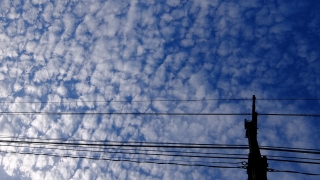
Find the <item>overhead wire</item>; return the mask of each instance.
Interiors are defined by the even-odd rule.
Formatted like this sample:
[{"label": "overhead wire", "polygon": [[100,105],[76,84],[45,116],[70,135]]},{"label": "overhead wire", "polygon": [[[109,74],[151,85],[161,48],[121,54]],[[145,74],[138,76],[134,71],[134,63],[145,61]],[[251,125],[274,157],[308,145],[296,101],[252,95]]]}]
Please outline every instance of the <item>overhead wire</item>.
[{"label": "overhead wire", "polygon": [[[176,116],[176,115],[180,116],[189,115],[193,116],[194,115],[206,115],[210,116],[217,115],[215,116],[226,115],[252,115],[249,113],[118,113],[114,112],[110,113],[98,112],[2,112],[1,114],[9,115],[16,114],[33,114],[60,115],[64,114],[73,115],[84,115],[88,114],[109,115],[172,115]],[[312,152],[308,149],[292,148],[294,149],[283,148],[277,147],[279,148],[269,147],[260,147],[264,150],[281,151],[288,152],[303,153],[316,154],[320,154],[320,152],[316,151]],[[320,117],[320,114],[295,114],[273,113],[259,113],[259,115],[266,116],[299,116]],[[287,162],[303,163],[312,164],[320,164],[320,163],[316,162],[290,160],[289,160],[268,158],[268,160]],[[317,174],[308,173],[304,173],[293,171],[285,171],[273,170],[273,172],[285,172],[298,173],[308,175],[319,175]],[[320,100],[320,99],[256,99],[259,100]],[[191,148],[193,147],[178,146],[177,146],[176,146],[170,148]],[[161,156],[166,154],[148,154],[138,153],[144,155],[154,155]],[[252,100],[250,99],[227,99],[230,100]],[[205,101],[203,100],[181,100],[184,101]],[[155,100],[158,101],[175,101],[173,100]],[[131,145],[127,147],[140,147],[135,145]],[[147,102],[145,101],[128,101],[131,102]],[[123,145],[110,145],[115,146],[123,147]],[[85,157],[70,157],[73,158],[87,158]],[[86,143],[80,143],[86,145],[94,145]],[[167,146],[160,146],[160,148],[167,148]],[[181,165],[182,164],[170,163],[169,164]],[[209,99],[212,100],[224,100],[222,99]],[[186,157],[198,157],[196,156],[183,156]],[[141,162],[143,163],[153,163],[155,162]],[[36,155],[47,155],[45,154],[33,154]],[[19,142],[22,143],[31,143],[29,142]],[[53,143],[57,145],[62,143]],[[240,148],[238,147],[233,147],[230,149],[236,148]],[[239,149],[245,149],[243,146]],[[214,147],[217,148],[225,148],[223,147]],[[157,147],[155,146],[147,146],[150,147]],[[208,157],[202,156],[201,157],[206,158]],[[155,163],[157,164],[164,164],[162,163]],[[62,102],[65,103],[71,103],[69,102]],[[39,141],[34,143],[40,143]],[[66,157],[64,155],[60,157]],[[84,100],[80,102],[85,102]],[[125,102],[124,100],[120,102]],[[117,101],[112,101],[115,102]],[[12,143],[14,142],[9,142]],[[73,149],[68,149],[71,150]],[[93,157],[88,157],[91,158]],[[198,165],[201,166],[203,165]]]},{"label": "overhead wire", "polygon": [[[72,150],[72,152],[83,151],[85,151],[91,153],[96,153],[94,152],[102,153],[106,155],[110,155],[114,154],[119,155],[117,154],[132,155],[136,155],[155,156],[160,157],[167,156],[187,158],[189,159],[192,158],[202,158],[202,160],[204,160],[204,158],[209,159],[213,159],[211,158],[218,159],[231,159],[229,160],[240,159],[245,160],[246,158],[229,157],[217,156],[210,156],[212,157],[207,156],[191,155],[184,155],[192,153],[196,154],[200,154],[197,152],[179,152],[182,154],[171,154],[157,153],[159,154],[151,153],[145,153],[129,152],[109,151],[97,151],[90,149],[92,148],[82,149],[78,149],[70,148],[72,149],[67,149],[63,147],[50,148],[46,147],[34,147],[19,145],[13,145],[14,148],[15,147],[24,147],[35,148],[38,150],[44,148],[44,149],[63,150]],[[222,162],[220,163],[227,164],[239,164],[239,161],[238,163],[224,162],[218,161],[220,162],[205,161],[194,161],[192,162],[207,163],[217,163]],[[149,150],[129,149],[125,149],[128,150],[148,151],[160,151],[158,150]],[[225,155],[229,155],[231,154],[217,153],[202,153],[205,154],[210,154]],[[161,151],[159,152],[174,153],[180,153],[177,151]],[[12,146],[7,144],[4,146]],[[174,161],[181,161],[176,159],[175,159]],[[29,149],[30,152],[33,149]],[[37,153],[33,151],[32,153]],[[124,149],[119,149],[122,150]],[[188,161],[191,162],[193,161]]]},{"label": "overhead wire", "polygon": [[[51,144],[44,146],[35,146],[37,147],[27,145],[23,145],[17,144],[19,145],[11,144],[7,144],[3,145],[3,143],[1,146],[17,147],[32,148],[48,149],[59,150],[65,150],[82,151],[86,151],[92,153],[111,153],[115,154],[117,153],[122,154],[126,154],[128,150],[129,151],[140,152],[150,152],[156,152],[159,154],[150,154],[152,155],[163,155],[158,153],[177,153],[182,154],[177,156],[181,157],[185,157],[183,155],[187,154],[188,157],[206,158],[206,156],[213,155],[220,155],[229,156],[240,155],[238,154],[228,154],[224,153],[204,152],[194,151],[190,152],[182,151],[174,150],[176,151],[169,150],[149,149],[132,148],[128,149],[129,148],[115,147],[97,147],[91,148],[93,147],[80,146],[82,147],[76,146],[58,146],[49,145]],[[141,153],[131,153],[131,152],[127,154],[143,154]],[[191,156],[194,154],[197,154],[197,156]],[[142,155],[148,155],[146,153]],[[198,156],[200,155],[206,155],[204,156]],[[244,156],[248,156],[246,155],[241,155]],[[188,155],[188,154],[192,154],[192,155]],[[111,150],[113,151],[108,151]],[[172,155],[167,155],[170,156]],[[229,158],[224,158],[227,159]]]},{"label": "overhead wire", "polygon": [[52,103],[90,103],[122,103],[141,102],[195,102],[214,101],[236,101],[249,100],[253,100],[250,98],[210,98],[208,99],[157,99],[137,100],[84,100],[78,99],[80,100],[66,101],[22,101],[18,102],[6,101],[0,101],[0,105],[1,103],[16,104],[29,104],[33,103],[37,104]]},{"label": "overhead wire", "polygon": [[[244,165],[240,166],[218,166],[203,164],[186,164],[182,163],[166,162],[143,161],[128,159],[116,159],[108,158],[92,157],[84,156],[64,155],[53,154],[39,153],[22,152],[4,151],[0,150],[0,152],[5,153],[12,153],[28,155],[35,155],[40,156],[44,155],[45,156],[71,158],[75,158],[97,160],[114,161],[139,163],[156,164],[170,165],[189,166],[207,167],[212,168],[222,168],[224,169],[229,168],[231,169],[240,168],[244,169],[248,168]],[[308,175],[318,176],[320,174],[314,173],[309,173],[296,171],[286,170],[278,170],[270,168],[268,168],[268,172],[282,172],[299,174]],[[241,164],[246,162],[238,162],[236,163],[231,163],[233,164]],[[216,163],[229,163],[231,162],[213,162]]]},{"label": "overhead wire", "polygon": [[316,101],[320,100],[320,98],[256,98],[256,100],[267,101]]},{"label": "overhead wire", "polygon": [[[174,146],[170,145],[160,144],[161,145],[128,144],[120,143],[122,144],[105,144],[83,143],[77,143],[55,142],[46,142],[36,141],[38,142],[30,141],[7,141],[9,140],[4,141],[2,140],[1,142],[11,143],[26,144],[49,145],[62,145],[66,146],[71,145],[75,147],[87,148],[88,147],[126,147],[137,147],[141,148],[144,147],[151,148],[149,147],[158,148],[194,148],[225,149],[248,149],[248,146],[228,145],[201,146],[197,145],[198,146],[191,145],[187,146],[175,145]],[[259,149],[266,150],[281,151],[290,152],[314,154],[320,154],[319,150],[315,151],[316,149],[291,148],[277,147],[272,147],[270,146],[264,147],[263,146]],[[210,158],[218,158],[215,156],[211,156],[205,155],[207,156],[193,155],[178,155],[166,154],[154,153],[120,152],[112,152],[98,151],[100,152],[108,153],[131,154],[154,155],[173,156],[180,157],[178,156],[185,157]],[[277,161],[290,162],[303,163],[316,164],[320,164],[320,163],[308,161],[286,160],[277,159],[273,158],[269,158],[269,160]],[[11,144],[2,145],[3,146],[21,147],[36,148],[40,147],[20,146],[15,146]],[[48,148],[46,149],[65,150],[73,150],[77,151],[76,149],[70,149],[63,148],[65,149],[53,148]],[[78,151],[88,151],[83,149]],[[89,150],[92,152],[98,152],[93,150]],[[139,151],[136,149],[129,149],[132,150]],[[246,158],[237,158],[240,159],[248,159]],[[179,153],[185,153],[184,151]],[[167,152],[166,150],[162,152]],[[117,149],[120,150],[122,149]],[[220,157],[223,158],[225,157]],[[281,157],[284,158],[286,157]],[[294,157],[289,157],[292,158]]]},{"label": "overhead wire", "polygon": [[[198,158],[215,159],[238,159],[245,160],[248,158],[244,157],[239,157],[221,156],[205,156],[195,155],[177,154],[171,154],[165,153],[167,154],[161,153],[148,153],[130,152],[124,152],[120,151],[116,152],[105,151],[102,153],[113,154],[118,154],[133,155],[137,155],[154,156],[159,156],[176,157],[193,158]],[[96,151],[88,150],[85,152],[98,152]],[[78,151],[80,150],[74,149],[67,149],[69,150]],[[58,149],[61,150],[67,150],[65,149]],[[100,151],[99,153],[101,153]]]},{"label": "overhead wire", "polygon": [[[64,146],[50,145],[42,146],[36,145],[38,146],[23,145],[17,144],[19,145],[7,144],[1,144],[0,146],[2,147],[27,148],[34,149],[36,148],[41,149],[60,150],[70,150],[81,151],[100,152],[105,152],[116,153],[120,151],[130,151],[149,152],[158,152],[173,153],[188,154],[192,154],[211,155],[218,155],[237,156],[248,156],[247,154],[223,153],[210,152],[192,151],[182,151],[174,150],[176,151],[170,150],[148,149],[133,148],[105,147],[96,147],[68,146]],[[112,150],[111,152],[105,150]],[[90,150],[87,149],[91,148],[90,149]]]},{"label": "overhead wire", "polygon": [[[58,101],[22,101],[18,102],[6,101],[0,101],[0,104],[8,103],[9,104],[29,104],[33,103],[38,104],[42,104],[49,103],[47,104],[54,103],[104,103],[122,103],[143,102],[193,102],[214,101],[243,101],[252,100],[252,98],[209,98],[207,99],[148,99],[142,100],[144,99],[138,100],[85,100],[81,99],[73,100],[64,101],[66,100]],[[320,100],[320,98],[256,98],[256,100],[267,101],[299,101],[303,100],[308,101],[316,101]]]},{"label": "overhead wire", "polygon": [[[155,156],[159,157],[166,156],[171,157],[169,156],[176,157],[185,157],[189,159],[192,158],[209,158],[220,159],[218,158],[225,159],[233,159],[231,160],[240,159],[247,159],[245,158],[241,158],[233,157],[235,158],[229,157],[219,157],[221,156],[215,157],[196,156],[183,155],[167,154],[157,154],[139,153],[124,152],[112,151],[114,152],[106,151],[96,151],[85,149],[87,150],[81,149],[82,150],[76,149],[71,149],[53,148],[48,148],[46,147],[45,149],[63,150],[71,150],[74,152],[82,151],[86,151],[92,153],[99,152],[100,154],[95,156],[97,156],[106,158],[110,158],[112,157],[101,156],[101,152],[105,153],[107,153],[102,155],[110,155],[114,154],[119,155],[117,154],[134,155],[138,155]],[[244,163],[242,162],[238,162],[236,163],[216,161],[217,162],[209,161],[185,161],[174,159],[174,161],[187,162],[207,163],[221,163],[219,162],[226,164],[235,164]],[[28,150],[31,152],[22,152],[25,153],[37,153],[39,154],[41,152],[36,152]],[[46,155],[50,154],[48,153],[42,153],[40,154]],[[7,151],[9,152],[19,152],[21,151]],[[166,160],[164,159],[152,159],[155,160]],[[6,151],[8,150],[0,150],[0,152],[2,151]],[[123,157],[119,157],[117,158],[121,158]],[[74,156],[79,156],[77,155],[76,155]]]},{"label": "overhead wire", "polygon": [[42,138],[26,137],[6,136],[4,136],[0,135],[0,141],[0,142],[4,141],[3,142],[11,141],[9,140],[5,140],[1,139],[1,138],[10,139],[11,139],[28,141],[33,142],[29,140],[46,140],[43,142],[54,141],[63,142],[68,143],[69,141],[74,142],[81,142],[100,143],[107,143],[134,144],[161,144],[180,145],[197,145],[202,146],[200,145],[209,146],[241,146],[248,147],[248,145],[242,144],[233,145],[231,144],[220,144],[214,143],[216,144],[210,143],[184,143],[166,142],[162,142],[142,141],[123,141],[103,140],[99,140],[79,139],[73,139],[53,138]]},{"label": "overhead wire", "polygon": [[87,150],[79,149],[72,149],[52,148],[42,148],[45,149],[64,150],[80,151],[91,152],[95,152],[111,154],[118,154],[135,155],[139,155],[156,156],[164,156],[179,157],[196,158],[204,158],[215,159],[219,158],[226,159],[248,159],[246,158],[238,157],[218,156],[200,155],[195,155],[177,154],[159,153],[148,153],[132,152],[128,152],[118,151],[114,152],[110,151],[99,151],[91,150],[85,149]]},{"label": "overhead wire", "polygon": [[[61,147],[52,147],[52,145],[49,145],[49,147],[37,146],[38,147],[31,146],[25,145],[27,146],[19,145],[11,145],[5,144],[7,145],[2,145],[0,146],[19,147],[24,147],[32,149],[37,149],[35,148],[41,149],[60,150],[64,150],[83,151],[92,152],[97,153],[95,152],[102,153],[118,153],[118,152],[122,154],[126,153],[126,151],[147,152],[171,153],[190,154],[212,155],[235,156],[243,156],[247,158],[248,154],[228,153],[224,153],[206,152],[202,152],[196,151],[198,152],[192,151],[193,152],[179,151],[162,150],[146,149],[137,149],[117,148],[108,148],[110,147],[104,148],[97,148],[101,150],[93,150],[92,147],[82,147],[82,149],[77,146],[71,146],[75,148],[71,148],[68,146],[70,148]],[[268,156],[268,160],[275,161],[293,162],[302,163],[307,163],[311,161],[309,160],[313,160],[319,161],[320,159],[318,158],[312,158],[298,157],[286,156],[282,156],[266,155]],[[271,157],[286,159],[287,159],[308,160],[310,161],[303,161],[285,160],[270,158]],[[112,151],[105,151],[107,150],[114,150]],[[318,163],[312,163],[315,164],[320,164]],[[90,148],[90,150],[87,149]],[[79,149],[74,149],[77,148]]]},{"label": "overhead wire", "polygon": [[96,147],[94,146],[114,147],[141,147],[168,148],[195,148],[214,149],[248,149],[248,146],[242,145],[216,145],[212,144],[206,145],[188,144],[184,145],[175,144],[171,145],[161,144],[146,144],[148,145],[140,144],[120,143],[84,143],[64,142],[55,142],[35,141],[27,141],[7,140],[1,140],[0,142],[5,143],[14,143],[33,144],[47,144],[66,145],[70,145],[85,146],[89,146]]},{"label": "overhead wire", "polygon": [[[238,147],[240,146],[245,147],[249,147],[248,145],[244,144],[228,144],[208,143],[184,143],[168,142],[164,142],[144,141],[124,141],[104,140],[100,140],[80,139],[60,138],[42,138],[34,137],[16,136],[12,136],[0,135],[0,143],[3,142],[8,142],[13,141],[12,139],[21,141],[32,142],[34,141],[32,140],[38,140],[45,143],[56,142],[56,141],[60,143],[78,142],[99,143],[110,143],[131,144],[157,144],[164,145],[162,144],[178,145],[192,145],[203,146],[201,145],[208,146],[234,146]],[[259,147],[266,148],[271,148],[286,149],[299,150],[320,151],[320,149],[304,148],[287,147],[279,146],[261,146]],[[4,140],[6,139],[10,139],[12,140]]]},{"label": "overhead wire", "polygon": [[295,153],[312,154],[320,154],[320,151],[312,151],[306,150],[300,149],[302,150],[294,149],[286,149],[280,148],[264,147],[260,147],[260,150],[264,150],[275,151],[290,152]]},{"label": "overhead wire", "polygon": [[[169,142],[165,142],[135,141],[122,141],[102,140],[94,140],[82,139],[78,139],[48,138],[40,138],[26,137],[6,136],[0,135],[0,143],[2,142],[6,143],[13,141],[11,140],[5,140],[1,139],[1,138],[19,140],[19,142],[25,141],[28,142],[34,142],[31,140],[39,140],[39,142],[44,141],[44,143],[49,143],[53,141],[54,142],[58,141],[58,143],[65,143],[74,142],[78,143],[82,142],[91,143],[109,143],[130,144],[145,144],[174,145],[182,145],[203,146],[223,146],[246,147],[248,148],[250,146],[243,144],[226,144],[198,143],[181,143]],[[299,150],[303,151],[304,154],[305,151],[312,152],[320,152],[320,149],[302,148],[289,147],[269,146],[260,146],[260,149],[265,150],[269,150],[269,148],[271,148],[270,150],[280,150],[278,151],[287,150]],[[276,157],[278,156],[273,156]]]},{"label": "overhead wire", "polygon": [[[142,153],[132,152],[134,153],[126,152],[105,152],[108,153],[117,153],[115,154],[122,153],[128,155],[140,155],[155,156],[159,157],[163,156],[182,157],[190,158],[194,157],[199,158],[212,158],[231,159],[248,159],[246,158],[233,157],[217,156],[209,156],[181,155],[173,154],[153,153]],[[54,154],[54,155],[46,153],[24,152],[23,151],[22,154],[46,155],[50,156],[61,157],[81,158],[96,159],[98,159],[96,157],[78,156],[80,155],[74,156],[76,155]],[[291,162],[295,163],[316,164],[320,164],[319,162],[304,161],[290,160],[268,158],[268,160],[272,161]],[[149,162],[142,162],[145,163],[168,164],[177,165],[181,165],[181,164],[177,163]],[[98,160],[111,160],[110,157],[106,158],[101,158],[101,154]],[[298,150],[301,151],[302,148],[292,148],[294,152]],[[279,147],[278,149],[287,151],[289,149],[284,149],[284,147]],[[203,165],[195,164],[197,165],[192,164],[192,166],[205,166],[202,164]],[[305,175],[309,175],[313,173],[304,173]],[[264,148],[270,148],[270,146],[266,147],[261,147]],[[11,153],[8,151],[1,151],[3,152],[7,152]],[[44,142],[39,142],[44,144],[46,143]],[[26,142],[29,143],[35,143],[33,142]],[[71,150],[77,150],[75,149],[68,149]],[[114,161],[122,161],[122,160],[117,160]],[[205,163],[211,163],[209,162],[202,162]],[[129,160],[130,163],[133,160]],[[52,142],[47,143],[52,144]],[[53,144],[57,144],[58,143],[53,143]],[[128,160],[123,160],[123,161],[127,161]],[[21,152],[17,152],[19,153],[21,154]],[[186,165],[187,164],[183,164],[182,165]],[[210,166],[206,166],[204,167],[208,167]],[[140,162],[141,161],[137,162],[140,163]],[[16,142],[18,141],[13,141]],[[17,142],[20,143],[22,142]],[[73,144],[75,143],[70,143]]]},{"label": "overhead wire", "polygon": [[316,173],[309,173],[296,171],[286,170],[278,170],[270,168],[268,168],[268,172],[281,172],[292,173],[297,174],[308,175],[315,176],[319,176],[320,174]]},{"label": "overhead wire", "polygon": [[286,113],[258,113],[258,115],[263,116],[293,116],[308,117],[320,117],[320,114],[302,114]]},{"label": "overhead wire", "polygon": [[272,146],[261,146],[259,147],[266,148],[276,148],[283,149],[298,150],[302,150],[315,151],[319,151],[320,153],[320,149],[308,148],[301,148],[291,147],[287,147],[279,146],[281,147],[277,146],[278,147]]},{"label": "overhead wire", "polygon": [[320,158],[309,158],[303,157],[289,156],[285,156],[271,155],[264,155],[262,156],[267,156],[269,159],[270,157],[281,158],[293,159],[308,160],[313,160],[320,161]]},{"label": "overhead wire", "polygon": [[[215,159],[219,158],[224,159],[239,159],[244,160],[248,158],[246,157],[237,157],[231,156],[233,157],[227,156],[211,156],[205,155],[207,156],[195,155],[184,155],[187,153],[183,152],[179,152],[182,154],[167,154],[170,152],[166,151],[161,151],[163,153],[140,153],[139,151],[141,150],[134,149],[132,149],[139,152],[132,152],[114,151],[101,151],[85,149],[66,148],[62,148],[56,147],[57,148],[45,147],[33,147],[23,146],[17,145],[19,146],[12,146],[15,147],[21,147],[36,148],[58,150],[66,151],[71,150],[76,152],[83,151],[83,152],[98,153],[115,154],[135,155],[157,156],[159,157],[162,156],[175,157],[194,158],[206,158],[210,159],[214,158]],[[320,162],[308,161],[290,160],[282,159],[268,158],[268,160],[273,161],[289,162],[294,163],[314,164],[320,164]],[[229,154],[217,153],[215,154],[224,155],[231,155]],[[309,158],[309,160],[315,160],[310,158]],[[9,146],[11,145],[7,145],[5,146]],[[164,154],[163,152],[167,153]],[[242,155],[244,154],[239,154]],[[281,157],[284,158],[286,157]]]},{"label": "overhead wire", "polygon": [[[37,141],[15,140],[7,140],[1,139],[0,143],[11,143],[34,144],[67,145],[84,146],[99,147],[128,147],[151,148],[192,148],[215,149],[248,149],[248,145],[243,145],[221,144],[206,144],[184,143],[172,143],[150,142],[125,142],[127,141],[120,142],[122,141],[114,142],[100,142],[98,143],[94,141],[89,141],[84,143],[74,142],[55,142],[57,141],[51,142],[47,140],[45,141]],[[262,150],[281,151],[288,152],[303,153],[316,154],[320,154],[320,149],[293,148],[287,147],[262,146],[259,148]]]},{"label": "overhead wire", "polygon": [[37,111],[35,112],[0,112],[1,115],[12,115],[27,114],[46,115],[135,115],[154,116],[214,116],[241,116],[252,115],[249,113],[166,113],[158,112],[160,113],[154,112],[155,113],[141,112],[47,112]]},{"label": "overhead wire", "polygon": [[[41,111],[27,112],[28,111],[24,112],[23,111],[19,112],[15,111],[17,112],[0,112],[1,115],[18,115],[25,114],[46,115],[125,115],[146,116],[244,116],[253,115],[250,113],[189,113],[159,112],[154,112],[150,113],[146,112],[45,112]],[[320,117],[320,114],[303,114],[283,113],[258,113],[258,115],[263,116],[291,116],[310,117]]]},{"label": "overhead wire", "polygon": [[[96,160],[121,161],[124,162],[147,163],[162,164],[178,165],[187,166],[195,166],[210,167],[221,168],[221,166],[217,167],[217,166],[208,165],[208,163],[211,164],[219,163],[222,164],[240,164],[244,165],[247,163],[245,162],[235,162],[237,163],[231,162],[225,162],[223,161],[221,162],[193,161],[174,160],[174,162],[154,162],[154,160],[170,161],[171,160],[155,159],[147,159],[144,161],[139,161],[125,158],[121,157],[120,159],[116,159],[109,157],[104,157],[100,155],[98,156],[82,156],[78,155],[62,154],[54,154],[42,153],[28,152],[0,151],[0,152],[11,153],[25,154],[34,155],[41,155],[59,157],[63,157],[63,158],[67,157],[76,158],[80,158]],[[178,163],[176,162],[191,163],[203,163],[201,164],[184,164]],[[316,175],[318,174],[308,173],[302,173],[300,174],[309,175]],[[272,170],[275,172],[290,172],[288,171],[278,171]],[[314,164],[316,164],[312,162],[306,162],[304,163]],[[240,168],[245,168],[245,166],[239,166],[237,167]],[[229,159],[238,159],[234,157],[232,158]],[[291,162],[298,162],[296,161],[288,161]],[[297,172],[295,171],[289,171],[292,172]],[[271,168],[269,170],[271,173]],[[273,159],[268,159],[271,160],[275,160]],[[153,160],[152,162],[149,160]],[[157,156],[160,157],[162,156]],[[315,163],[318,164],[320,163]],[[222,166],[225,167],[227,166]]]},{"label": "overhead wire", "polygon": [[268,161],[275,161],[284,162],[295,163],[310,164],[319,164],[320,166],[320,162],[309,161],[305,161],[291,160],[282,159],[268,158]]},{"label": "overhead wire", "polygon": [[232,166],[218,166],[202,164],[187,164],[168,162],[160,162],[146,161],[142,161],[126,159],[119,159],[105,158],[91,157],[85,156],[67,155],[50,154],[42,153],[24,152],[5,151],[0,150],[0,152],[5,153],[11,153],[27,155],[34,155],[41,156],[41,155],[54,157],[73,158],[88,159],[95,160],[114,161],[139,163],[158,164],[178,165],[181,166],[197,166],[201,167],[220,168],[242,168],[242,166],[236,166],[238,167]]}]

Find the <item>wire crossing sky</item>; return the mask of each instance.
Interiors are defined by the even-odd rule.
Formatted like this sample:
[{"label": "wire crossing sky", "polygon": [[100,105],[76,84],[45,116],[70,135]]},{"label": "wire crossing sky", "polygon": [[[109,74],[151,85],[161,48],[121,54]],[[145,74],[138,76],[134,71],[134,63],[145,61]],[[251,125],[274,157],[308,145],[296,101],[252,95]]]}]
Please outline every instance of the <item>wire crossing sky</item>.
[{"label": "wire crossing sky", "polygon": [[[315,150],[320,149],[319,113],[320,93],[320,18],[319,14],[320,2],[313,0],[300,1],[272,0],[268,1],[250,0],[122,0],[1,0],[0,5],[0,134],[2,140],[23,141],[28,140],[37,141],[57,139],[76,143],[78,139],[90,142],[153,142],[155,146],[164,143],[188,146],[193,144],[248,145],[243,124],[245,119],[251,120],[252,95],[257,96],[256,107],[258,114],[258,144],[264,148],[261,152],[273,159],[284,157],[297,157],[306,159],[290,159],[294,161],[312,161],[320,158]],[[99,161],[95,159],[100,152],[91,152],[79,147],[64,147],[75,150],[79,156],[92,158],[68,158],[59,155],[74,155],[48,144],[11,146],[9,142],[0,142],[0,176],[5,179],[89,179],[248,179],[243,164],[222,164],[227,160],[220,159],[208,166],[178,166],[166,162],[185,164],[190,157],[165,156],[163,161],[152,160],[143,154],[114,153],[112,158],[121,161]],[[285,180],[318,179],[315,175],[319,171],[319,165],[313,164],[270,160],[268,178]],[[204,153],[229,154],[248,154],[248,149],[215,149],[203,148],[198,151]],[[195,164],[203,165],[207,158],[194,158]],[[180,155],[179,150],[167,149],[173,155]],[[293,147],[290,149],[266,150],[275,147]],[[34,155],[34,153],[46,153],[54,156]],[[238,168],[213,168],[228,165]],[[138,163],[130,161],[148,161],[157,163]],[[194,148],[186,148],[185,152],[193,152]],[[138,147],[125,147],[137,150],[144,150]],[[139,153],[160,153],[148,151]],[[67,154],[58,154],[61,150]]]},{"label": "wire crossing sky", "polygon": [[[115,100],[95,101],[85,101],[81,99],[70,101],[71,100],[63,101],[33,101],[35,102],[29,101],[30,102],[24,101],[16,102],[4,101],[0,102],[1,103],[15,104],[24,103],[29,104],[36,103],[34,104],[43,103],[57,103],[61,104],[68,103],[79,103],[83,102],[86,103],[90,102],[97,103],[128,103],[143,102],[150,103],[159,101],[162,102],[190,102],[209,101],[241,101],[246,100],[244,101],[253,100],[250,98],[217,98],[215,99],[158,99],[138,100]],[[256,100],[271,101],[319,101],[320,99],[320,98],[264,98],[262,99],[258,99]]]}]

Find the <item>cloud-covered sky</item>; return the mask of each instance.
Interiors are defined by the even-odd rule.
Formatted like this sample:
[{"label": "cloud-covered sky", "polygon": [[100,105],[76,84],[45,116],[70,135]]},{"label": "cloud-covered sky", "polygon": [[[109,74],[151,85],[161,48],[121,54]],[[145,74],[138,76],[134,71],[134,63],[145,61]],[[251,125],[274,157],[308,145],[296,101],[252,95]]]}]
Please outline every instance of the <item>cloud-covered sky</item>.
[{"label": "cloud-covered sky", "polygon": [[[259,98],[320,98],[320,18],[319,14],[320,4],[317,0],[271,0],[267,1],[253,0],[224,1],[216,0],[143,0],[106,1],[102,0],[1,0],[0,8],[0,111],[5,112],[127,112],[214,113],[251,113],[251,101],[210,101],[188,102],[157,101],[133,102],[140,100],[160,99],[165,100],[238,98],[251,98],[254,93]],[[107,115],[43,115],[29,114],[11,115],[1,114],[0,119],[0,136],[72,139],[187,143],[247,144],[243,123],[244,117],[250,120],[251,116],[161,116]],[[183,167],[170,165],[144,164],[117,162],[0,153],[0,173],[4,177],[15,179],[246,179],[247,175],[245,169],[216,169],[201,167]],[[258,140],[260,145],[305,148],[319,148],[320,128],[319,118],[305,117],[297,117],[259,116],[259,129]],[[319,113],[319,101],[257,101],[257,113]],[[274,168],[296,170],[307,172],[319,172],[319,165],[302,165],[274,162],[269,161],[269,166]],[[309,179],[314,177],[282,173],[268,173],[269,179]],[[231,153],[239,151],[221,150],[218,152]],[[271,154],[275,155],[279,153],[262,151],[262,154]],[[180,158],[171,158],[167,160],[187,160]],[[11,149],[4,146],[1,150]],[[127,154],[125,158],[134,158]]]}]

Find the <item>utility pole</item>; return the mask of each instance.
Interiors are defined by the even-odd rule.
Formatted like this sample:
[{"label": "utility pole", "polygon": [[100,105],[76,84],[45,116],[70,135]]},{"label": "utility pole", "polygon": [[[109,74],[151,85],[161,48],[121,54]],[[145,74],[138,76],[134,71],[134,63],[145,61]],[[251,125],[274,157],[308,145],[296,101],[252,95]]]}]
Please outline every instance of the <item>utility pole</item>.
[{"label": "utility pole", "polygon": [[266,156],[261,157],[261,155],[259,147],[257,140],[257,118],[258,114],[255,109],[255,102],[256,98],[254,94],[253,96],[252,113],[252,122],[248,121],[245,119],[244,123],[246,131],[246,138],[248,138],[249,145],[249,149],[250,151],[248,157],[248,164],[247,168],[248,180],[267,180],[267,169],[268,165]]}]

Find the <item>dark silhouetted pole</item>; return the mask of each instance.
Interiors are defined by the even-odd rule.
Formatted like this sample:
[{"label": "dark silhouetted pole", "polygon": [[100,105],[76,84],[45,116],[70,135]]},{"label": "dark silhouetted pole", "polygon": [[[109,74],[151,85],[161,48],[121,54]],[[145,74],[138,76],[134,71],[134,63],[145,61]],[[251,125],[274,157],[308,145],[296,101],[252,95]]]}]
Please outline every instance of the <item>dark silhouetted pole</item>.
[{"label": "dark silhouetted pole", "polygon": [[245,119],[246,138],[248,138],[250,152],[248,158],[248,164],[247,168],[248,180],[267,180],[267,166],[268,168],[267,160],[266,156],[261,157],[259,146],[257,140],[257,118],[258,114],[255,109],[255,102],[256,98],[254,94],[253,96],[252,113],[252,121],[250,122]]}]

